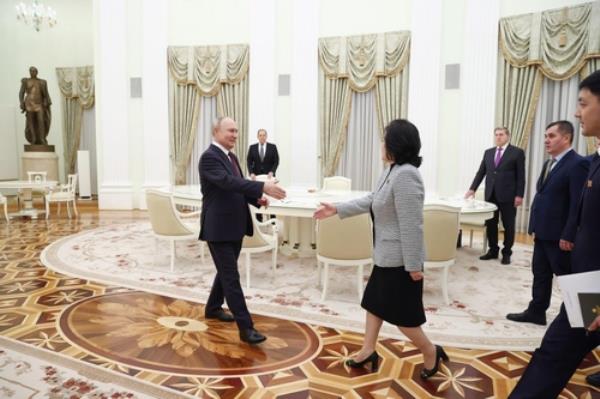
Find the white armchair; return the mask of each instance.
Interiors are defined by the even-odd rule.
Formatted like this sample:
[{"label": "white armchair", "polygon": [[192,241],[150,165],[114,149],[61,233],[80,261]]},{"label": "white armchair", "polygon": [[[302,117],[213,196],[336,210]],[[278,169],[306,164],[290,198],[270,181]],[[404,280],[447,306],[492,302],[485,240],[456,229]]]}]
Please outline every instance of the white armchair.
[{"label": "white armchair", "polygon": [[341,176],[333,176],[331,177],[325,177],[323,180],[323,190],[325,191],[329,190],[330,191],[351,191],[351,179]]},{"label": "white armchair", "polygon": [[7,198],[0,194],[0,206],[4,207],[3,208],[4,217],[5,217],[7,223],[9,223],[9,219],[7,209]]},{"label": "white armchair", "polygon": [[[255,211],[250,207],[250,211],[253,223],[254,236],[245,236],[243,240],[241,252],[245,257],[246,279],[246,288],[250,288],[250,282],[251,254],[272,251],[271,261],[272,263],[272,273],[275,274],[277,260],[278,248],[278,224],[276,219],[270,219],[264,222],[257,222]],[[270,234],[263,233],[260,228],[266,226],[270,227],[272,233]]]},{"label": "white armchair", "polygon": [[67,183],[59,186],[58,189],[49,192],[45,195],[46,203],[46,219],[49,219],[50,209],[50,203],[54,202],[58,204],[57,214],[60,214],[60,204],[65,201],[68,215],[71,219],[71,214],[70,205],[72,205],[75,216],[79,216],[76,205],[76,196],[77,174],[69,174],[68,176]]},{"label": "white armchair", "polygon": [[443,205],[433,204],[424,206],[424,237],[426,253],[424,265],[425,269],[436,268],[443,268],[442,285],[443,296],[446,304],[450,304],[448,293],[448,276],[449,268],[455,263],[456,253],[456,244],[459,228],[460,208]]},{"label": "white armchair", "polygon": [[[198,240],[200,226],[198,222],[184,222],[181,217],[191,217],[198,216],[200,212],[181,214],[176,209],[171,194],[157,190],[150,189],[146,191],[146,203],[154,236],[159,239],[169,240],[170,246],[170,272],[174,271],[174,267],[176,255],[176,241],[187,240]],[[205,243],[201,241],[201,253],[202,261],[204,264],[204,253]]]},{"label": "white armchair", "polygon": [[[364,265],[372,264],[372,250],[373,242],[371,220],[369,214],[363,214],[351,217],[342,220],[336,215],[317,222],[317,259],[319,284],[322,279],[322,302],[326,298],[328,286],[329,265],[357,267],[356,281],[359,302],[362,296],[363,286]],[[323,266],[323,276],[321,280],[321,262]]]}]

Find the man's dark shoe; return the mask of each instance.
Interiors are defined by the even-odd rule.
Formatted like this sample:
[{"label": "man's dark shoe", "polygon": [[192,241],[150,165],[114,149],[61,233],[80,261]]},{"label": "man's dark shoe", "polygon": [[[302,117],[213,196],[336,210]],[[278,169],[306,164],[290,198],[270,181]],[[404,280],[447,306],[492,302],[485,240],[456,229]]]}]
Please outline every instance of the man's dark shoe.
[{"label": "man's dark shoe", "polygon": [[526,311],[520,313],[510,313],[505,317],[509,320],[517,322],[527,322],[539,325],[546,325],[546,319],[545,315],[539,315]]},{"label": "man's dark shoe", "polygon": [[479,257],[481,258],[478,259],[482,260],[486,260],[497,259],[498,257],[498,253],[493,253],[495,252],[488,251],[487,253]]},{"label": "man's dark shoe", "polygon": [[266,340],[268,338],[257,331],[255,329],[251,328],[251,329],[240,330],[240,340],[252,345],[258,344]]},{"label": "man's dark shoe", "polygon": [[586,378],[586,382],[590,385],[600,388],[600,372],[596,372],[598,373],[588,375]]},{"label": "man's dark shoe", "polygon": [[510,264],[511,263],[511,259],[509,255],[503,255],[502,257],[501,264],[506,265]]},{"label": "man's dark shoe", "polygon": [[226,312],[222,309],[219,310],[215,312],[205,314],[205,318],[208,319],[218,319],[219,321],[226,322],[231,322],[235,321],[235,320],[234,316]]}]

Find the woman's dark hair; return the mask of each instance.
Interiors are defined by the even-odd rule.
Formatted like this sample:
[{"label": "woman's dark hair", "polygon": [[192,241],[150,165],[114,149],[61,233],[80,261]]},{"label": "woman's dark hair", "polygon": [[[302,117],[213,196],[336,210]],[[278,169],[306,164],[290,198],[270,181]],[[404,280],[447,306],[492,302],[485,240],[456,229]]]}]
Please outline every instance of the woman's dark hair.
[{"label": "woman's dark hair", "polygon": [[384,139],[387,155],[393,160],[395,164],[400,165],[408,163],[418,168],[422,164],[422,159],[419,155],[421,147],[421,143],[418,130],[414,124],[404,119],[395,119],[386,126]]}]

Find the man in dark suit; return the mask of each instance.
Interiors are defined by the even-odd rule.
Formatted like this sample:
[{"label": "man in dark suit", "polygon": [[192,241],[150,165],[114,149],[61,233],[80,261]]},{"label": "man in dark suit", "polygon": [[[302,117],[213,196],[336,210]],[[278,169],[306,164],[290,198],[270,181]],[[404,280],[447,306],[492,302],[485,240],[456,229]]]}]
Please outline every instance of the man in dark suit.
[{"label": "man in dark suit", "polygon": [[494,213],[494,217],[486,221],[486,232],[489,244],[489,251],[479,258],[483,260],[497,259],[499,254],[498,239],[498,220],[501,215],[504,228],[504,246],[502,252],[501,264],[510,264],[515,232],[516,208],[522,204],[525,185],[525,155],[522,149],[509,144],[510,135],[508,129],[504,127],[494,129],[495,142],[496,146],[485,151],[480,167],[469,189],[464,198],[472,197],[484,178],[486,179],[485,192],[485,200],[494,203],[498,208]]},{"label": "man in dark suit", "polygon": [[[234,148],[238,135],[237,125],[233,119],[225,117],[217,120],[213,128],[213,142],[200,158],[199,165],[200,180],[203,199],[202,207],[200,239],[207,241],[217,272],[205,309],[205,317],[218,319],[225,322],[236,322],[240,332],[240,339],[251,344],[258,344],[267,338],[254,329],[252,320],[248,310],[240,283],[237,263],[244,235],[253,235],[253,224],[247,204],[258,206],[268,206],[268,199],[262,195],[267,194],[277,199],[285,198],[285,191],[276,185],[275,181],[265,182],[257,182],[244,179],[236,156],[230,151]],[[224,298],[233,316],[222,309]]]},{"label": "man in dark suit", "polygon": [[267,133],[265,129],[259,129],[257,135],[258,143],[252,144],[249,148],[247,156],[247,163],[248,171],[252,179],[257,175],[265,174],[271,177],[275,176],[279,161],[279,157],[276,145],[275,144],[267,143]]},{"label": "man in dark suit", "polygon": [[567,120],[552,122],[547,126],[545,134],[545,145],[547,153],[552,157],[545,163],[537,183],[537,191],[532,204],[529,227],[529,234],[535,234],[532,268],[533,274],[532,299],[528,307],[524,312],[507,314],[507,319],[518,322],[529,322],[542,325],[546,324],[546,311],[550,305],[553,275],[561,275],[570,273],[570,252],[573,248],[577,226],[578,206],[582,188],[588,172],[589,161],[575,152],[571,147],[574,133],[573,125]]},{"label": "man in dark suit", "polygon": [[[527,368],[509,398],[514,399],[537,398],[556,398],[565,386],[586,355],[600,344],[600,315],[587,328],[571,328],[564,305],[563,304],[558,315],[548,328],[540,346],[535,351]],[[571,273],[579,273],[600,270],[600,256],[598,252],[598,238],[600,234],[600,165],[600,154],[596,153],[592,159],[579,201],[578,220],[578,227],[571,257]],[[579,97],[577,110],[575,115],[580,121],[583,135],[587,137],[595,136],[600,139],[600,71],[596,71],[581,82],[579,86]]]}]

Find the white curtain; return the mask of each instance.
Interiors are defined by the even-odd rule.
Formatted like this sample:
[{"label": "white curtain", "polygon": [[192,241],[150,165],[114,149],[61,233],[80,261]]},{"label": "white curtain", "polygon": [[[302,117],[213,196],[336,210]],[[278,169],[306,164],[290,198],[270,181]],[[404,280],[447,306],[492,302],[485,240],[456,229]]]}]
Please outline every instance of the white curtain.
[{"label": "white curtain", "polygon": [[526,152],[526,184],[524,205],[517,210],[517,231],[527,232],[531,204],[536,193],[536,184],[544,163],[548,158],[544,144],[544,135],[547,124],[559,120],[567,120],[573,123],[575,129],[573,147],[581,155],[586,155],[586,140],[581,138],[579,124],[574,116],[577,104],[578,95],[579,73],[568,79],[559,81],[544,77],[541,90],[541,94],[537,106],[534,121]]},{"label": "white curtain", "polygon": [[95,107],[83,110],[81,136],[79,146],[79,150],[89,151],[90,163],[90,167],[91,191],[93,195],[97,195],[98,191],[97,186],[97,163],[96,146],[95,113]]},{"label": "white curtain", "polygon": [[186,176],[186,184],[200,184],[199,181],[198,162],[201,155],[205,151],[212,141],[212,123],[217,117],[217,97],[215,96],[210,97],[202,96],[200,100],[200,115],[195,133],[196,137],[190,158],[190,162],[188,165]]},{"label": "white curtain", "polygon": [[364,190],[369,191],[373,189],[373,185],[377,180],[383,168],[383,164],[381,160],[380,149],[381,144],[375,102],[375,88],[366,92],[360,93],[352,91],[352,104],[347,131],[346,143],[343,148],[336,174],[352,179],[352,190]]}]

